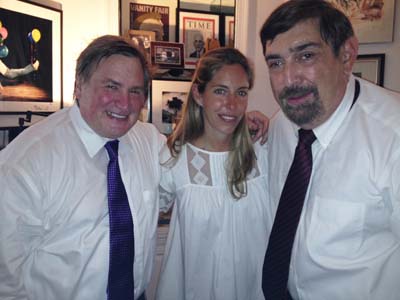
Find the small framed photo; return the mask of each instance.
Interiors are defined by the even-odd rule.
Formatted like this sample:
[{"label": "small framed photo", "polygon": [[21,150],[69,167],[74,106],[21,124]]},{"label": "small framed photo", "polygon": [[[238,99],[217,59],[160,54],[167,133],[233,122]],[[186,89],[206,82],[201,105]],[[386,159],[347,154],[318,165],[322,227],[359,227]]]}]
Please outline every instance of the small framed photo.
[{"label": "small framed photo", "polygon": [[119,15],[120,35],[126,36],[128,31],[131,29],[137,30],[152,31],[155,33],[155,40],[160,41],[175,41],[177,0],[119,0]]},{"label": "small framed photo", "polygon": [[213,40],[219,40],[219,15],[210,13],[187,11],[179,10],[179,42],[183,43],[185,47],[185,68],[195,68],[198,60],[206,51],[206,44],[208,39]]},{"label": "small framed photo", "polygon": [[225,29],[225,47],[234,47],[235,26],[235,21],[234,16],[227,15],[226,17],[225,15],[225,23],[224,21]]},{"label": "small framed photo", "polygon": [[184,68],[184,45],[181,43],[164,42],[160,42],[156,41],[157,42],[151,42],[151,59],[152,65],[157,65],[161,68],[166,68],[170,69],[175,68]]},{"label": "small framed photo", "polygon": [[146,53],[148,60],[150,60],[151,56],[151,42],[156,40],[155,39],[155,32],[151,31],[139,30],[132,30],[132,29],[128,31],[128,35],[131,40],[137,45],[137,47],[141,49]]},{"label": "small framed photo", "polygon": [[187,99],[192,82],[186,81],[152,80],[151,103],[151,118],[152,122],[158,129],[162,133],[167,135],[171,134],[176,125],[179,123],[183,109]]},{"label": "small framed photo", "polygon": [[384,74],[385,58],[385,54],[366,54],[364,55],[358,55],[357,59],[353,67],[353,74],[364,79],[371,81],[371,82],[384,87]]}]

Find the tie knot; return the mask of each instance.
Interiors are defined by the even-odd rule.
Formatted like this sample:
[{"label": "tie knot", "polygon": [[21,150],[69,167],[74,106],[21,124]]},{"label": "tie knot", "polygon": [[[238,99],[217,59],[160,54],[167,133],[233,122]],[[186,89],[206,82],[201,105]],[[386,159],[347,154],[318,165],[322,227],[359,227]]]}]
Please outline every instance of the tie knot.
[{"label": "tie knot", "polygon": [[306,146],[310,146],[315,141],[316,137],[313,132],[312,130],[299,129],[299,143],[301,143]]},{"label": "tie knot", "polygon": [[114,140],[107,142],[104,147],[105,147],[108,153],[110,160],[117,160],[118,158],[118,150],[119,140]]}]

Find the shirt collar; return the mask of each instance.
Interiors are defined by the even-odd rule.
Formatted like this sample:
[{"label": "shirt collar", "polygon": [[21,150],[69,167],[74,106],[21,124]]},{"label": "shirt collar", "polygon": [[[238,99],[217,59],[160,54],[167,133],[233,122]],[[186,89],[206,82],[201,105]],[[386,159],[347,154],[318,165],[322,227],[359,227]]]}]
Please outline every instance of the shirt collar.
[{"label": "shirt collar", "polygon": [[94,157],[99,151],[99,150],[103,148],[106,142],[110,140],[110,139],[99,136],[86,122],[82,117],[78,106],[76,103],[71,107],[70,114],[71,119],[74,127],[78,135],[85,147],[90,157]]},{"label": "shirt collar", "polygon": [[329,144],[346,117],[351,108],[354,99],[355,89],[355,79],[352,75],[349,80],[347,85],[345,94],[341,102],[337,108],[327,121],[322,124],[313,130],[319,142],[323,148],[326,148]]}]

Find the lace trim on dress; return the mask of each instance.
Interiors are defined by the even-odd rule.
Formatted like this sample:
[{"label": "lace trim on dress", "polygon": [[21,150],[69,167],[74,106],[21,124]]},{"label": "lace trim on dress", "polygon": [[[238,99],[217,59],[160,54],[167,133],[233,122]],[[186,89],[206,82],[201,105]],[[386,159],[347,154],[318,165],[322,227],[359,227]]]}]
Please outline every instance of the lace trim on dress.
[{"label": "lace trim on dress", "polygon": [[210,155],[206,153],[198,151],[198,150],[191,147],[187,147],[187,155],[189,174],[190,179],[191,183],[196,184],[212,186],[212,178],[210,168]]}]

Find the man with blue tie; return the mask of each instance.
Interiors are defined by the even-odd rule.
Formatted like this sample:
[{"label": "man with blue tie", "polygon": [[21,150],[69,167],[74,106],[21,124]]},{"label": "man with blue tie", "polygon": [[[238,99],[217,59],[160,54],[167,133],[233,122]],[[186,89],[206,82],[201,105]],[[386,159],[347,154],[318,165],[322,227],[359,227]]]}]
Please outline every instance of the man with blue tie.
[{"label": "man with blue tie", "polygon": [[61,300],[84,299],[125,300],[144,299],[144,292],[150,281],[154,258],[158,215],[159,151],[165,142],[154,126],[138,121],[141,110],[147,100],[150,75],[144,56],[129,41],[117,36],[103,36],[93,40],[77,59],[74,94],[76,102],[73,106],[57,112],[26,130],[0,153],[0,299],[56,299]]},{"label": "man with blue tie", "polygon": [[290,0],[279,6],[266,20],[260,32],[261,41],[274,96],[281,108],[271,122],[268,141],[269,145],[270,193],[271,231],[263,267],[263,292],[267,300],[297,299],[306,300],[357,300],[374,299],[399,300],[400,291],[400,95],[352,76],[352,67],[357,57],[358,42],[348,18],[328,2],[321,0]]}]

